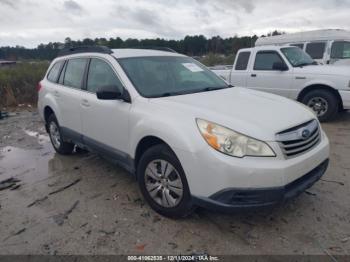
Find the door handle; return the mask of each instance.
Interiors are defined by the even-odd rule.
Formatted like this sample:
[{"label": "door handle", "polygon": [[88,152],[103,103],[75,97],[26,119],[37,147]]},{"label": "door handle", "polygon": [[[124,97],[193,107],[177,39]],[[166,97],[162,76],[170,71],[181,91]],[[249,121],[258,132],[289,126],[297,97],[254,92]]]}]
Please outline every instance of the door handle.
[{"label": "door handle", "polygon": [[60,95],[58,91],[54,91],[54,96],[56,97],[60,97]]},{"label": "door handle", "polygon": [[85,107],[89,107],[90,105],[88,100],[87,99],[83,99],[81,103],[81,105]]},{"label": "door handle", "polygon": [[255,74],[251,74],[251,77],[257,77],[257,75]]}]

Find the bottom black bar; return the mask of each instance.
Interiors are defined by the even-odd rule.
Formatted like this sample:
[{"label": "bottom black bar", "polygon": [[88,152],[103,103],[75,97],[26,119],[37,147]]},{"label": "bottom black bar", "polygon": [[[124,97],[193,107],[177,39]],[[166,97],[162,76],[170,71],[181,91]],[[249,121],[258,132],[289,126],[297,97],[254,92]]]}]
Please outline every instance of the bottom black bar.
[{"label": "bottom black bar", "polygon": [[53,256],[47,255],[0,255],[0,262],[74,262],[108,262],[131,261],[205,261],[233,262],[239,261],[248,262],[264,262],[273,261],[280,262],[278,261],[289,262],[330,262],[328,261],[346,262],[350,261],[350,255],[333,255],[329,254],[325,255],[226,255],[222,256],[218,255],[209,255],[204,254],[200,255],[94,255],[57,255]]}]

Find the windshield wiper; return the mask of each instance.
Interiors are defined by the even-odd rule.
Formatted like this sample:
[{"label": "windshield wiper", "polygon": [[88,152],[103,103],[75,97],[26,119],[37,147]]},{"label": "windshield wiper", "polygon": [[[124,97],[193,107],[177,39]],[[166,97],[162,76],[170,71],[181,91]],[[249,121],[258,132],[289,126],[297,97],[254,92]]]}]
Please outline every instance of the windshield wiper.
[{"label": "windshield wiper", "polygon": [[196,90],[183,90],[185,91],[169,92],[162,93],[160,94],[153,97],[166,97],[180,95],[189,94],[197,92]]},{"label": "windshield wiper", "polygon": [[159,95],[155,96],[156,97],[167,97],[175,95],[176,95],[180,94],[176,92],[167,92],[163,93]]},{"label": "windshield wiper", "polygon": [[313,63],[301,63],[294,66],[297,67],[301,67],[311,65],[317,65],[317,63],[315,62],[311,62]]},{"label": "windshield wiper", "polygon": [[219,90],[228,88],[232,88],[234,86],[232,85],[227,85],[229,86],[219,87],[207,87],[196,90],[187,90],[176,92],[166,92],[153,97],[166,97],[178,95],[181,95],[195,93],[211,91]]},{"label": "windshield wiper", "polygon": [[213,91],[218,90],[225,89],[233,87],[232,85],[226,85],[228,86],[216,87],[206,87],[198,90],[198,92],[209,91]]}]

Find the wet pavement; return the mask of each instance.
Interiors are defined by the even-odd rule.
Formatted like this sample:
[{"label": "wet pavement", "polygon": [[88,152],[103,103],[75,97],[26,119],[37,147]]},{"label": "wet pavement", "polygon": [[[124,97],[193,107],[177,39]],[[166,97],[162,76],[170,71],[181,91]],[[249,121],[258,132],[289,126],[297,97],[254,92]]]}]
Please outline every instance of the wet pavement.
[{"label": "wet pavement", "polygon": [[110,163],[97,155],[89,153],[76,153],[70,156],[60,156],[55,153],[44,130],[43,124],[35,112],[21,111],[16,115],[0,121],[0,181],[13,178],[9,187],[0,191],[0,254],[188,254],[192,253],[227,254],[311,254],[344,255],[350,253],[350,113],[343,113],[338,120],[323,126],[331,141],[331,162],[330,167],[323,179],[299,197],[286,205],[254,212],[225,215],[202,210],[198,210],[188,218],[180,220],[173,220],[162,217],[153,212],[143,200],[135,180],[122,169]]}]

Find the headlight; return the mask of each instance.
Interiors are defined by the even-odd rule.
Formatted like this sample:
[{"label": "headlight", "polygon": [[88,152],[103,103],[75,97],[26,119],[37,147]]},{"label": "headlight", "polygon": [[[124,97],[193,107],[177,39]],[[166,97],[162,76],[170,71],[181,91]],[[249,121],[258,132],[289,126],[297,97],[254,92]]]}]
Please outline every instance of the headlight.
[{"label": "headlight", "polygon": [[272,149],[265,143],[236,132],[227,128],[205,120],[200,119],[196,119],[197,125],[201,134],[208,144],[215,149],[225,154],[237,157],[251,156],[255,156],[272,157],[276,156]]}]

